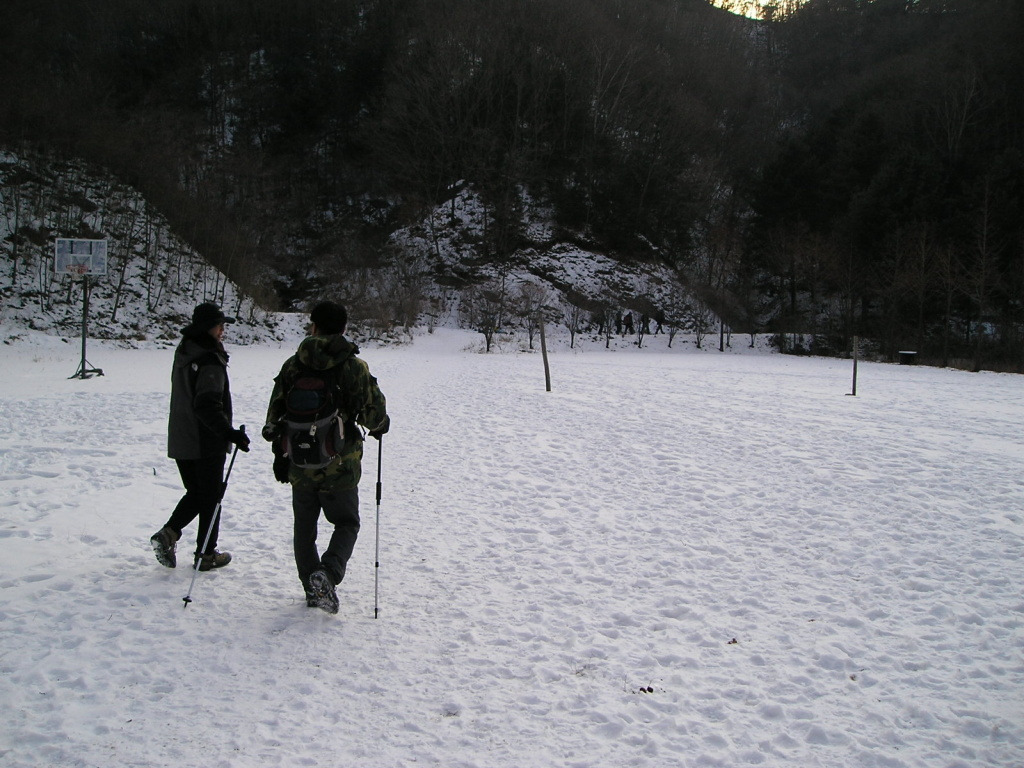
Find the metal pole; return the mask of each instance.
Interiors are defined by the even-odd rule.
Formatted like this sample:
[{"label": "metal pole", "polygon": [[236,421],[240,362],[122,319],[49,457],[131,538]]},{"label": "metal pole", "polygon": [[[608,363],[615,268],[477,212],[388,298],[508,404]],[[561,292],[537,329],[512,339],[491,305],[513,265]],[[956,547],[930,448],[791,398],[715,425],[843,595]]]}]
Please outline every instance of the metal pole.
[{"label": "metal pole", "polygon": [[89,279],[88,275],[83,275],[83,304],[82,327],[81,350],[80,376],[83,380],[88,377],[87,372],[87,357],[86,353],[87,325],[89,298]]},{"label": "metal pole", "polygon": [[83,288],[83,306],[81,328],[81,360],[79,368],[70,378],[72,379],[77,378],[86,379],[95,374],[100,376],[104,375],[102,369],[95,368],[91,368],[88,363],[86,351],[87,343],[87,324],[89,308],[89,301],[90,287],[88,274],[81,273]]},{"label": "metal pole", "polygon": [[[202,545],[194,560],[193,573],[188,593],[183,599],[185,609],[192,602],[191,597],[191,592],[197,576],[202,555],[205,551],[212,533],[212,530],[219,516],[221,510],[223,498],[226,492],[228,482],[238,451],[238,447],[236,444],[228,468],[221,486],[219,497]],[[244,432],[244,425],[240,425],[240,431]]]},{"label": "metal pole", "polygon": [[379,602],[380,530],[380,506],[382,494],[382,484],[381,480],[382,472],[382,446],[383,434],[378,439],[378,458],[376,492],[376,511],[375,534],[375,567],[374,604],[374,618],[378,618]]}]

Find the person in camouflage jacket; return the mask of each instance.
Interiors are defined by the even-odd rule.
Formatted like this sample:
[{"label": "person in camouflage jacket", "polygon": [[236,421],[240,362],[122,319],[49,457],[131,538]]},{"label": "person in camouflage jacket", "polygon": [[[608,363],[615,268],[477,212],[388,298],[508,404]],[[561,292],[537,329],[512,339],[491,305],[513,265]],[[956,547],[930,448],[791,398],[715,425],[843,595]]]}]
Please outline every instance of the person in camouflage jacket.
[{"label": "person in camouflage jacket", "polygon": [[[300,343],[296,354],[285,362],[276,378],[263,431],[264,438],[273,443],[275,453],[274,472],[277,480],[291,483],[294,520],[293,542],[296,567],[306,593],[307,605],[335,613],[339,607],[335,588],[343,580],[360,528],[358,493],[363,451],[363,435],[355,425],[360,425],[378,440],[390,427],[385,398],[365,362],[357,357],[358,347],[343,336],[347,321],[347,310],[339,304],[325,302],[316,306],[310,316],[310,335]],[[295,466],[282,451],[287,394],[298,377],[310,371],[331,371],[337,381],[344,424],[344,440],[341,450],[325,467],[313,469]],[[321,556],[316,543],[320,511],[333,527],[331,539]]]}]

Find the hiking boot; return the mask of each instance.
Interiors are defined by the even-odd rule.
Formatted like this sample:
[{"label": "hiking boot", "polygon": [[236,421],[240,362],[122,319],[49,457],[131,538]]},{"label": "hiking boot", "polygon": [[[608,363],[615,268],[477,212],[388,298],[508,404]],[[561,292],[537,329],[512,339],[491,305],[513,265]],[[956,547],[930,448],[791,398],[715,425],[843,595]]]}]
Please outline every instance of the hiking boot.
[{"label": "hiking boot", "polygon": [[179,537],[173,530],[166,526],[151,537],[150,542],[153,548],[157,561],[162,565],[169,568],[176,568],[176,542]]},{"label": "hiking boot", "polygon": [[339,602],[334,585],[325,571],[319,570],[312,573],[308,578],[309,585],[307,591],[307,606],[319,608],[330,614],[337,614],[339,607]]},{"label": "hiking boot", "polygon": [[213,551],[215,552],[200,557],[198,571],[207,571],[225,566],[230,563],[232,558],[230,553]]}]

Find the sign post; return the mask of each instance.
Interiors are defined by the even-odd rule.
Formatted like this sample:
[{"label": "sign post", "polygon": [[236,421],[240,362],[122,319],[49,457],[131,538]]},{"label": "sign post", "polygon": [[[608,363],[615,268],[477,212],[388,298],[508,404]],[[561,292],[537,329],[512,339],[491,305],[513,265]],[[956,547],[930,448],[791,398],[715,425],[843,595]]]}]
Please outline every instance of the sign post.
[{"label": "sign post", "polygon": [[81,344],[81,360],[78,370],[70,378],[88,379],[93,375],[103,376],[102,369],[90,367],[86,355],[89,298],[90,288],[89,276],[106,276],[107,254],[107,240],[93,240],[57,238],[55,245],[55,275],[67,274],[73,280],[81,279],[83,287],[82,331]]}]

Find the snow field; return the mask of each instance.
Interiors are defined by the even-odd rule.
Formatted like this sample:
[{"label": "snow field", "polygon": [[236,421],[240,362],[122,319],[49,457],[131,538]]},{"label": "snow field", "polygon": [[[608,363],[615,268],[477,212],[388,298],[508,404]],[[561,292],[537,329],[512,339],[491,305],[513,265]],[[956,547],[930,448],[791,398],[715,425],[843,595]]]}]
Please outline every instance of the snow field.
[{"label": "snow field", "polygon": [[[0,720],[0,764],[7,766],[304,766],[709,766],[955,768],[1024,765],[1023,482],[1020,476],[1024,395],[1020,377],[861,363],[857,397],[850,397],[849,362],[749,354],[567,351],[552,355],[553,392],[546,393],[539,355],[469,353],[470,336],[443,329],[405,348],[364,350],[388,400],[394,427],[383,443],[383,495],[380,513],[380,619],[373,619],[376,441],[368,442],[361,489],[363,528],[335,617],[306,608],[292,562],[289,490],[274,481],[265,442],[238,456],[225,500],[221,544],[236,560],[226,569],[198,575],[188,610],[182,608],[192,571],[157,566],[147,543],[182,493],[173,463],[163,456],[171,350],[97,348],[89,356],[107,375],[86,381],[66,379],[78,362],[67,346],[4,348],[0,368],[0,691],[8,715]],[[272,380],[292,346],[233,347],[228,337],[236,421],[259,433]],[[192,551],[194,524],[178,549]]]}]

